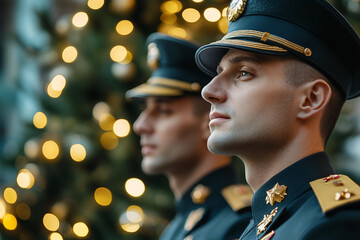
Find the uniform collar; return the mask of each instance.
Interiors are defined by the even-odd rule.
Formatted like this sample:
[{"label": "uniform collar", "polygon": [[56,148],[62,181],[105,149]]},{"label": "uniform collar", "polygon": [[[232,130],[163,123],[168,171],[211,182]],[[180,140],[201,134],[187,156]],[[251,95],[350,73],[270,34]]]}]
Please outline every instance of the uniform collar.
[{"label": "uniform collar", "polygon": [[[186,213],[196,208],[202,207],[213,206],[221,206],[226,203],[220,192],[225,187],[239,182],[235,170],[234,166],[230,164],[226,166],[218,169],[212,172],[201,179],[196,183],[176,202],[177,212],[180,213]],[[191,195],[192,191],[200,184],[210,188],[210,194],[203,204],[195,204],[192,200]]]},{"label": "uniform collar", "polygon": [[[263,185],[255,193],[252,200],[252,212],[254,223],[254,227],[264,219],[264,216],[270,214],[277,206],[277,212],[272,221],[275,222],[276,220],[286,208],[289,205],[300,195],[311,188],[309,182],[329,175],[334,173],[334,171],[330,164],[328,156],[325,152],[318,152],[302,159],[274,176]],[[267,194],[266,192],[273,188],[277,184],[287,186],[286,193],[287,194],[281,202],[276,202],[272,207],[270,203],[266,204],[266,198]],[[261,236],[268,231],[264,231],[258,236]]]}]

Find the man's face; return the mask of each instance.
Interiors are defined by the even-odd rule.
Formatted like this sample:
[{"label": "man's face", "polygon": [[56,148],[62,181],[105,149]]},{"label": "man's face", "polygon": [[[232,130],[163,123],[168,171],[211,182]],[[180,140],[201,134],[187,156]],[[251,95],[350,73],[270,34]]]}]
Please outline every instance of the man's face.
[{"label": "man's face", "polygon": [[229,50],[227,54],[223,57],[217,69],[218,75],[203,89],[202,94],[204,99],[211,103],[211,111],[209,123],[211,134],[208,140],[208,146],[211,151],[218,154],[225,154],[242,156],[248,152],[251,153],[265,151],[283,146],[291,135],[292,130],[295,126],[296,105],[295,100],[296,88],[291,86],[286,81],[286,77],[284,73],[287,60],[279,57],[261,55],[239,50]]},{"label": "man's face", "polygon": [[207,114],[205,114],[206,118],[198,116],[194,114],[194,99],[190,97],[168,98],[152,97],[146,97],[146,107],[134,124],[134,130],[141,138],[141,151],[143,156],[142,165],[143,171],[148,174],[158,174],[160,173],[169,174],[188,169],[199,161],[200,155],[202,151],[206,150],[206,139],[204,130],[201,126],[207,126],[208,121]]}]

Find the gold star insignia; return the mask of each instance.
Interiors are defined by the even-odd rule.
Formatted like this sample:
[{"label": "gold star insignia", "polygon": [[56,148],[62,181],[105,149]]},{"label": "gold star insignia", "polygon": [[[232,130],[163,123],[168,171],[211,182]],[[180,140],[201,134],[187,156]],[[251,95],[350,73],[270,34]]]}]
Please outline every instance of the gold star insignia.
[{"label": "gold star insignia", "polygon": [[264,215],[264,217],[262,221],[256,226],[258,226],[257,229],[257,235],[258,235],[262,232],[266,230],[267,226],[271,223],[276,214],[278,210],[278,207],[276,207],[276,208],[272,210],[270,214],[266,215]]},{"label": "gold star insignia", "polygon": [[232,0],[227,11],[227,16],[228,20],[232,22],[236,21],[239,17],[244,11],[246,4],[247,0]]},{"label": "gold star insignia", "polygon": [[270,203],[271,205],[272,207],[276,201],[280,203],[284,198],[287,194],[286,192],[287,188],[287,186],[283,185],[280,186],[277,182],[274,187],[266,192],[267,194],[265,201],[266,199],[266,204]]},{"label": "gold star insignia", "polygon": [[159,64],[160,56],[160,52],[158,48],[156,43],[150,43],[148,46],[148,52],[147,59],[147,63],[150,68],[150,69],[154,70],[154,69],[158,68]]},{"label": "gold star insignia", "polygon": [[341,192],[336,192],[335,195],[335,200],[338,201],[344,199],[348,199],[352,197],[353,195],[354,197],[354,193],[349,191],[348,189],[345,189]]}]

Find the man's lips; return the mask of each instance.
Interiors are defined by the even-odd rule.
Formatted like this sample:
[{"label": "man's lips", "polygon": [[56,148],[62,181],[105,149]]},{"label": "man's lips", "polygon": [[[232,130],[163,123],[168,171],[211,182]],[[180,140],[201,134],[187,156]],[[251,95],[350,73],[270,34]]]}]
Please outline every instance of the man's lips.
[{"label": "man's lips", "polygon": [[156,149],[156,145],[152,144],[141,144],[141,152],[143,156],[145,156],[150,154]]},{"label": "man's lips", "polygon": [[212,112],[210,115],[210,120],[209,125],[213,125],[217,123],[220,123],[229,119],[230,119],[230,117],[224,114],[223,114],[216,112]]}]

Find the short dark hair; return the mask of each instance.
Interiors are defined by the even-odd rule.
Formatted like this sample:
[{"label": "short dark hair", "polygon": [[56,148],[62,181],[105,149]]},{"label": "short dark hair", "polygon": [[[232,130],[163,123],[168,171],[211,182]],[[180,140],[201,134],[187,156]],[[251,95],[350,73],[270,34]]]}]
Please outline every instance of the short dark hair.
[{"label": "short dark hair", "polygon": [[320,124],[320,133],[323,140],[325,146],[336,124],[337,120],[339,116],[345,100],[344,96],[337,87],[322,74],[311,66],[305,63],[294,58],[289,58],[290,60],[286,66],[285,73],[287,77],[287,82],[291,85],[297,87],[307,82],[317,79],[324,79],[328,83],[331,88],[332,93],[331,98],[329,102],[325,108]]}]

